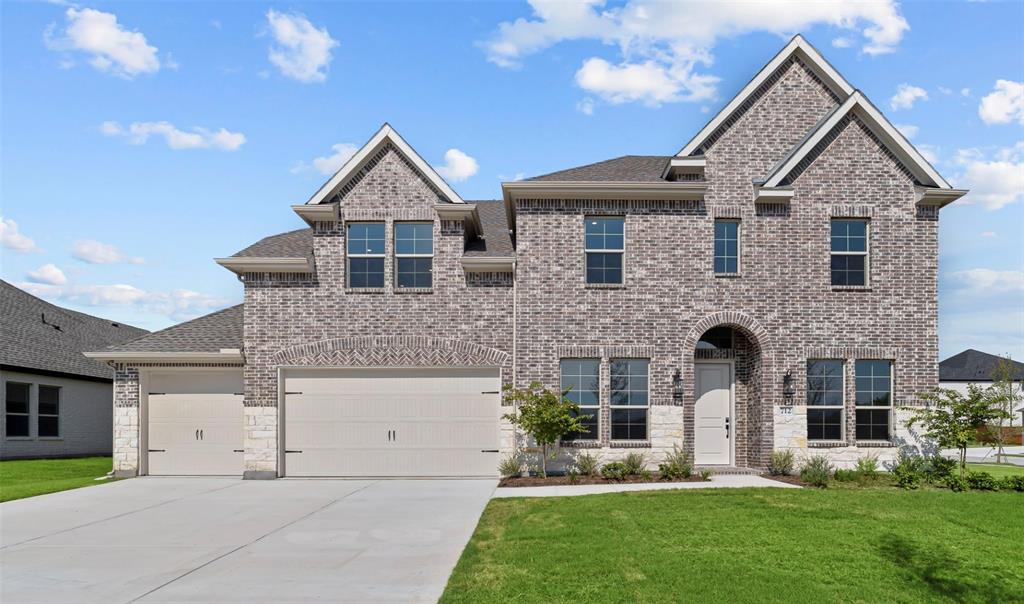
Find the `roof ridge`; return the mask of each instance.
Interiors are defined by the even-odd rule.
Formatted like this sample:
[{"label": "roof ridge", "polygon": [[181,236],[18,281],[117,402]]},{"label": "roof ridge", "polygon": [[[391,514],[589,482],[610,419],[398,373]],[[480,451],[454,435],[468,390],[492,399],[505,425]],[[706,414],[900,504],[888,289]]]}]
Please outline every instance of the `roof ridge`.
[{"label": "roof ridge", "polygon": [[138,337],[119,343],[108,346],[103,350],[113,350],[135,343],[152,336],[157,336],[174,329],[189,325],[197,321],[208,318],[239,308],[244,308],[244,302],[226,307],[167,327],[159,330],[143,334]]}]

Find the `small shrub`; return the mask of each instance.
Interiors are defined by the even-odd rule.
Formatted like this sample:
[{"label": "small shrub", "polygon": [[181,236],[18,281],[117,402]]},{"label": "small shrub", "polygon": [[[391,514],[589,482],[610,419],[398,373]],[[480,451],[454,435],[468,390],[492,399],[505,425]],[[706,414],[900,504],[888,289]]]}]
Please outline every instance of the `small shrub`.
[{"label": "small shrub", "polygon": [[830,475],[832,474],[833,466],[827,457],[820,455],[808,457],[801,469],[800,474],[802,480],[810,485],[821,488],[827,488]]},{"label": "small shrub", "polygon": [[972,490],[993,491],[999,490],[1000,484],[992,475],[987,472],[968,472],[966,478],[966,482]]},{"label": "small shrub", "polygon": [[927,479],[932,482],[941,483],[954,473],[958,465],[956,460],[950,459],[937,455],[925,459],[923,466],[923,471]]},{"label": "small shrub", "polygon": [[579,481],[579,473],[575,469],[571,469],[567,472],[567,476],[569,484],[577,484]]},{"label": "small shrub", "polygon": [[924,477],[924,462],[922,458],[910,455],[900,452],[895,461],[892,470],[893,477],[901,488],[908,489],[917,489]]},{"label": "small shrub", "polygon": [[846,469],[836,469],[833,476],[836,481],[843,482],[851,482],[858,481],[861,475],[856,470]]},{"label": "small shrub", "polygon": [[504,478],[519,476],[522,470],[522,458],[517,454],[510,454],[502,459],[498,464],[499,475]]},{"label": "small shrub", "polygon": [[769,465],[769,474],[776,476],[785,476],[792,475],[795,467],[795,453],[791,450],[786,450],[782,451],[773,451]]},{"label": "small shrub", "polygon": [[702,469],[699,473],[700,479],[703,481],[710,481],[713,474],[713,471],[709,469]]},{"label": "small shrub", "polygon": [[967,481],[961,478],[957,475],[951,475],[946,477],[945,482],[946,486],[951,490],[955,492],[963,492],[968,490],[969,488]]},{"label": "small shrub", "polygon": [[857,461],[855,471],[859,478],[863,480],[875,480],[878,475],[878,470],[879,464],[877,455],[866,455],[868,456],[860,457]]},{"label": "small shrub", "polygon": [[663,463],[659,464],[659,474],[662,480],[679,480],[689,478],[694,470],[688,453],[679,449],[674,444],[672,452],[665,455],[665,459]]},{"label": "small shrub", "polygon": [[600,464],[598,457],[588,452],[583,452],[576,456],[574,460],[575,467],[580,475],[589,476],[595,476],[599,474]]},{"label": "small shrub", "polygon": [[639,475],[646,469],[647,459],[646,455],[640,452],[629,452],[624,458],[622,462],[628,475]]},{"label": "small shrub", "polygon": [[601,469],[601,474],[605,479],[619,481],[623,480],[627,476],[626,467],[622,462],[611,462],[604,465]]},{"label": "small shrub", "polygon": [[653,478],[652,472],[649,470],[645,469],[641,471],[640,476],[645,482],[650,482]]},{"label": "small shrub", "polygon": [[1003,477],[1000,481],[1000,489],[1008,491],[1024,492],[1024,475],[1016,475],[1014,476],[1009,476]]}]

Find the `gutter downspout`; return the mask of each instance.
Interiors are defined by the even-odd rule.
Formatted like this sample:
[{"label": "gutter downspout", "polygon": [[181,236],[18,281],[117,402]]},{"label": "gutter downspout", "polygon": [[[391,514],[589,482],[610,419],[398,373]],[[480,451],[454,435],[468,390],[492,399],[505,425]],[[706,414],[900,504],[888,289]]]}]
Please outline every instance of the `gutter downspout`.
[{"label": "gutter downspout", "polygon": [[[518,302],[517,269],[518,263],[517,259],[513,261],[513,318],[512,322],[513,336],[512,348],[513,352],[512,379],[512,386],[516,388],[518,384],[517,377],[517,365],[518,361],[517,346],[518,333],[517,328]],[[517,429],[513,425],[513,455],[517,455],[519,451],[519,434]],[[516,406],[512,411],[519,412]]]}]

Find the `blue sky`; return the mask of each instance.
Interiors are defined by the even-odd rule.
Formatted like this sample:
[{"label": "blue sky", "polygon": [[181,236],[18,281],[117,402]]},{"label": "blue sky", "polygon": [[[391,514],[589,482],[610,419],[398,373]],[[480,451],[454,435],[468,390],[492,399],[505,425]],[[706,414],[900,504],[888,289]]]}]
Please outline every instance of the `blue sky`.
[{"label": "blue sky", "polygon": [[1024,357],[1024,3],[977,2],[745,3],[663,3],[629,0],[623,2],[391,3],[5,3],[2,7],[0,238],[0,277],[61,305],[154,330],[241,301],[242,287],[232,275],[213,263],[264,236],[304,226],[287,206],[304,202],[346,156],[387,120],[468,199],[497,198],[502,182],[626,154],[673,154],[794,34],[802,33],[924,151],[954,185],[973,189],[968,197],[941,212],[940,342],[942,358],[968,347]]}]

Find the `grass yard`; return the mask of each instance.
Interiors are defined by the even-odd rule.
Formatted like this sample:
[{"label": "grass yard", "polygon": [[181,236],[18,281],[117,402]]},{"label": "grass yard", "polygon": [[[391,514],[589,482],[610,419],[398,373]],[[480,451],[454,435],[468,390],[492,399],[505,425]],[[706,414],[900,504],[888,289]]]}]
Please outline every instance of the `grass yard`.
[{"label": "grass yard", "polygon": [[1024,466],[1019,466],[1011,464],[981,463],[967,463],[967,471],[986,472],[997,478],[1016,475],[1024,475]]},{"label": "grass yard", "polygon": [[1021,493],[875,490],[841,490],[723,489],[696,491],[657,491],[557,498],[494,499],[489,503],[447,586],[441,602],[815,602],[1021,602],[1024,597],[1024,568],[1020,555],[1024,523],[1024,497]]},{"label": "grass yard", "polygon": [[111,456],[69,459],[47,459],[0,461],[0,502],[99,484],[103,483],[94,479],[109,472],[112,466]]}]

